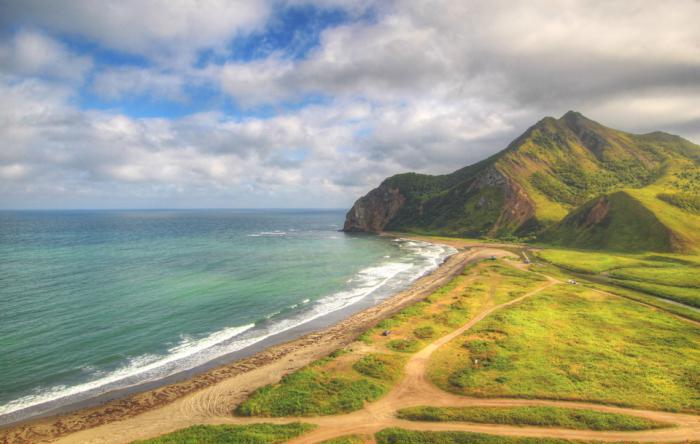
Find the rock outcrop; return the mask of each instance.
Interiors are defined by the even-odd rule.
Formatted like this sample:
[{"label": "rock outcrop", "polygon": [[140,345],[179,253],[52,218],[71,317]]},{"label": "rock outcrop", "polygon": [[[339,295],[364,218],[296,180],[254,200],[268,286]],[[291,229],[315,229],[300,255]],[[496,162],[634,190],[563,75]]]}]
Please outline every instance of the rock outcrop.
[{"label": "rock outcrop", "polygon": [[384,229],[389,222],[397,213],[406,200],[398,188],[383,184],[381,186],[369,192],[368,194],[357,200],[351,209],[347,214],[343,230],[347,232],[369,232],[378,233],[384,230]]}]

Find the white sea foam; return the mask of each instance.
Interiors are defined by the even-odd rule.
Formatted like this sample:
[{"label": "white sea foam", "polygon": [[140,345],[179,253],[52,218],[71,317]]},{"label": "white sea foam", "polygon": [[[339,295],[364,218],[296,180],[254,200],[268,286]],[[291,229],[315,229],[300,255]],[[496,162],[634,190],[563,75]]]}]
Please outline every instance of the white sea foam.
[{"label": "white sea foam", "polygon": [[[183,363],[198,354],[253,328],[254,324],[232,327],[221,330],[199,339],[184,338],[179,344],[169,349],[166,356],[150,355],[144,355],[132,358],[125,366],[98,379],[88,382],[68,387],[62,385],[14,400],[0,407],[0,415],[5,415],[34,405],[71,397],[84,393],[103,393],[109,390],[98,390],[102,388],[113,389],[114,383],[125,382],[117,386],[121,388],[161,378],[174,372],[164,373],[164,369],[173,368],[174,363]],[[174,368],[176,372],[186,368]],[[210,360],[217,356],[209,355]]]},{"label": "white sea foam", "polygon": [[[2,416],[31,407],[47,405],[45,409],[36,408],[35,415],[68,401],[77,401],[90,398],[115,389],[124,388],[155,380],[202,365],[216,358],[246,348],[267,338],[347,307],[370,296],[380,298],[406,287],[410,283],[436,268],[450,255],[457,251],[453,248],[424,242],[395,239],[401,249],[411,254],[401,260],[386,261],[376,266],[363,269],[345,283],[348,288],[323,297],[312,303],[306,298],[292,308],[304,306],[303,310],[286,319],[273,320],[277,313],[267,316],[267,325],[257,327],[253,324],[226,328],[199,339],[184,336],[177,345],[169,349],[167,355],[144,355],[133,358],[122,368],[85,383],[69,387],[59,386],[20,398],[0,407],[0,423],[4,422]],[[285,232],[261,232],[256,235],[283,236]]]},{"label": "white sea foam", "polygon": [[264,231],[256,233],[246,235],[249,237],[261,237],[280,236],[286,236],[288,232],[280,231]]}]

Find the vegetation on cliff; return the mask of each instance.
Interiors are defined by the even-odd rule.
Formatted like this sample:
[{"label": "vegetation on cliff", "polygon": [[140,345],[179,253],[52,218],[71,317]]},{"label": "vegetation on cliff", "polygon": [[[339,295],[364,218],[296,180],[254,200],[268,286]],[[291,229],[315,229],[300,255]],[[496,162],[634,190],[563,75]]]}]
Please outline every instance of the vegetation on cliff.
[{"label": "vegetation on cliff", "polygon": [[659,132],[637,135],[608,128],[575,112],[569,112],[560,118],[544,118],[511,143],[506,149],[480,162],[449,174],[436,176],[408,173],[392,176],[365,197],[359,199],[347,214],[345,231],[398,231],[466,237],[533,238],[570,246],[614,249],[695,252],[700,246],[700,168],[700,147],[679,137]]}]

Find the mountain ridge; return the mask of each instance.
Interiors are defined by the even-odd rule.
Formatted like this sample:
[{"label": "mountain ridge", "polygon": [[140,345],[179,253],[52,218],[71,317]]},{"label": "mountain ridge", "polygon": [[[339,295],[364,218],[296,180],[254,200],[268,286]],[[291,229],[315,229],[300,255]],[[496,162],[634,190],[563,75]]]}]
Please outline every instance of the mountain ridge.
[{"label": "mountain ridge", "polygon": [[[597,198],[624,190],[641,190],[652,187],[661,198],[636,202],[654,214],[656,206],[667,207],[676,201],[691,220],[698,215],[681,207],[694,208],[700,202],[694,174],[700,179],[700,147],[678,136],[657,131],[645,134],[633,134],[609,128],[573,110],[559,118],[545,117],[530,127],[504,149],[481,161],[447,174],[435,176],[415,173],[404,173],[389,177],[365,196],[357,200],[346,216],[344,231],[357,232],[406,231],[467,237],[491,237],[495,238],[532,237],[582,246],[581,238],[555,231],[576,229],[567,216]],[[687,251],[697,249],[700,240],[674,228],[666,241],[657,245],[657,249],[671,251]],[[606,243],[593,240],[603,238],[594,236],[587,247],[606,248]],[[616,195],[610,202],[615,209],[623,203],[624,198]],[[679,172],[692,175],[685,178],[678,176]],[[622,216],[619,211],[611,211],[613,215]]]}]

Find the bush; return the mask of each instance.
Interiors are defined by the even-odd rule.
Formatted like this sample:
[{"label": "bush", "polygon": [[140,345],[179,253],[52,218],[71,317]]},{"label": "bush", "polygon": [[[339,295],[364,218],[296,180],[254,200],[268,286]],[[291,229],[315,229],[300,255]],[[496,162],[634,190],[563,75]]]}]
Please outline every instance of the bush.
[{"label": "bush", "polygon": [[420,327],[414,330],[414,335],[419,339],[429,339],[433,337],[435,333],[434,328],[431,326],[423,326],[425,327]]},{"label": "bush", "polygon": [[400,375],[404,360],[399,357],[385,354],[371,354],[363,357],[353,365],[353,369],[366,376],[390,382],[397,380]]},{"label": "bush", "polygon": [[399,352],[408,353],[413,353],[419,349],[419,341],[412,339],[397,339],[388,342],[387,347],[392,350]]}]

